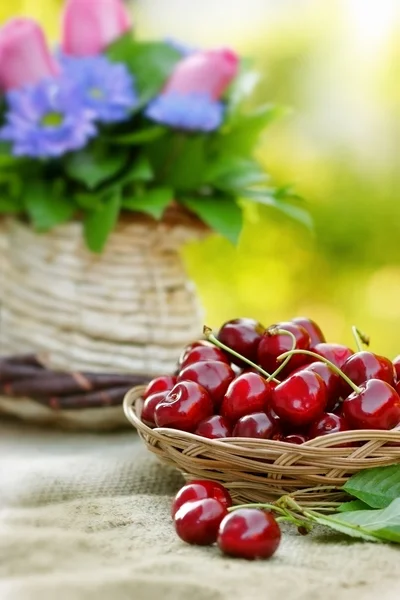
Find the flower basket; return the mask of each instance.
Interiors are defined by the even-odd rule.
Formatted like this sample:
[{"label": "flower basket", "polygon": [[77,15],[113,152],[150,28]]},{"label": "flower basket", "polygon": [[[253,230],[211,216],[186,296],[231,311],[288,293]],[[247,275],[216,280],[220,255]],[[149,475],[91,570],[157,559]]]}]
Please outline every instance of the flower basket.
[{"label": "flower basket", "polygon": [[345,493],[337,489],[343,485],[351,475],[363,469],[394,464],[400,462],[400,431],[359,430],[331,434],[311,440],[299,445],[279,441],[241,438],[209,439],[185,432],[167,428],[149,428],[141,420],[143,386],[138,386],[127,393],[124,402],[125,415],[138,432],[148,449],[163,462],[180,470],[187,481],[194,479],[205,479],[218,480],[228,489],[235,503],[268,502],[276,500],[283,495],[295,492],[300,505],[312,507],[323,506],[329,511],[346,499]]}]

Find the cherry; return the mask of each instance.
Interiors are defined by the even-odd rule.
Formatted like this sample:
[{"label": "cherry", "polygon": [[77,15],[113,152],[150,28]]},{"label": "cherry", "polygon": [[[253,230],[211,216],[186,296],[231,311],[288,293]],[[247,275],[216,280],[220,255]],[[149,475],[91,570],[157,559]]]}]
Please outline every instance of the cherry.
[{"label": "cherry", "polygon": [[217,500],[213,498],[205,498],[203,499],[187,502],[178,509],[174,517],[175,528],[178,535],[185,543],[200,545],[211,545],[216,541],[220,524],[223,519],[227,514],[226,508]]},{"label": "cherry", "polygon": [[142,422],[151,427],[156,427],[154,411],[156,407],[160,401],[165,399],[169,392],[167,391],[162,391],[148,396],[144,402],[141,414],[141,418]]},{"label": "cherry", "polygon": [[165,399],[160,401],[156,406],[154,412],[155,423],[159,427],[169,427],[190,432],[194,432],[200,422],[204,419],[213,414],[213,402],[207,390],[197,383],[192,381],[181,381],[175,385],[173,389],[169,392]]},{"label": "cherry", "polygon": [[320,375],[311,371],[305,369],[297,374],[291,375],[274,389],[271,396],[271,407],[282,420],[285,423],[292,426],[301,427],[310,424],[323,413],[326,407],[327,397],[326,386]]},{"label": "cherry", "polygon": [[[380,379],[394,386],[396,374],[395,368],[392,362],[387,358],[368,351],[360,351],[349,357],[341,367],[343,373],[349,377],[356,385],[360,385],[370,379]],[[342,385],[343,395],[347,395],[351,393],[351,387],[343,381]]]},{"label": "cherry", "polygon": [[400,381],[400,355],[397,355],[392,362],[394,366],[396,374],[396,380],[399,381]]},{"label": "cherry", "polygon": [[284,437],[283,437],[281,441],[298,445],[300,445],[306,442],[309,438],[306,436],[302,434],[291,434]]},{"label": "cherry", "polygon": [[207,418],[200,422],[195,431],[197,435],[211,439],[224,438],[232,436],[231,428],[228,421],[224,417],[220,415],[214,415]]},{"label": "cherry", "polygon": [[231,362],[228,358],[225,352],[218,348],[213,346],[200,345],[196,347],[191,349],[186,355],[181,365],[181,369],[183,369],[187,366],[198,362],[211,361],[211,360],[224,362],[228,364]]},{"label": "cherry", "polygon": [[369,429],[390,430],[400,423],[400,396],[392,386],[386,382],[378,379],[371,379],[359,386],[358,391],[351,394],[344,400],[342,409],[343,415],[351,427],[358,429]]},{"label": "cherry", "polygon": [[230,495],[226,488],[218,482],[209,480],[192,480],[191,482],[183,486],[176,495],[171,508],[171,516],[174,517],[178,509],[186,503],[190,501],[199,500],[206,498],[215,498],[223,507],[228,508],[232,505],[232,500]]},{"label": "cherry", "polygon": [[185,381],[192,381],[199,384],[208,391],[213,401],[216,408],[220,408],[219,407],[231,381],[235,378],[235,373],[226,362],[212,360],[197,363],[189,365],[182,370],[178,377],[178,382]]},{"label": "cherry", "polygon": [[355,353],[352,350],[346,346],[340,344],[332,343],[319,343],[310,349],[322,357],[327,359],[335,365],[340,368],[349,357]]},{"label": "cherry", "polygon": [[180,366],[185,360],[188,354],[194,349],[201,347],[214,347],[211,343],[206,340],[197,340],[185,346],[178,360],[178,365]]},{"label": "cherry", "polygon": [[[217,336],[218,340],[239,354],[256,363],[258,346],[265,329],[258,321],[247,318],[238,318],[226,322],[221,328]],[[232,362],[241,367],[248,365],[236,357],[232,356]]]},{"label": "cherry", "polygon": [[240,418],[237,422],[232,433],[233,437],[257,438],[262,439],[270,439],[277,429],[276,422],[272,419],[264,412],[254,412],[256,413],[246,415]]},{"label": "cherry", "polygon": [[177,377],[170,375],[163,375],[165,376],[160,376],[150,381],[143,395],[144,400],[149,396],[159,392],[169,391],[173,388],[177,381]]},{"label": "cherry", "polygon": [[268,558],[272,556],[278,548],[281,538],[281,534],[279,526],[272,514],[255,508],[238,508],[227,515],[220,524],[217,543],[222,552],[231,556],[248,559],[255,559]]},{"label": "cherry", "polygon": [[[297,349],[308,349],[310,344],[310,337],[306,330],[300,325],[297,325],[290,322],[283,322],[276,325],[269,327],[265,332],[259,344],[258,351],[258,362],[268,373],[273,373],[281,363],[277,361],[278,356],[292,349],[293,344],[291,336],[275,332],[282,329],[290,332],[295,336]],[[282,377],[286,376],[299,367],[309,362],[309,357],[302,355],[293,355],[290,360],[281,373]]]},{"label": "cherry", "polygon": [[301,325],[308,333],[310,337],[310,346],[314,346],[319,343],[326,342],[325,336],[317,323],[311,319],[306,317],[297,317],[291,320],[297,325]]},{"label": "cherry", "polygon": [[336,405],[342,389],[342,378],[336,373],[325,363],[317,361],[305,366],[301,367],[292,373],[293,374],[305,369],[316,373],[322,377],[327,389],[327,410],[333,409]]},{"label": "cherry", "polygon": [[312,424],[308,432],[309,438],[312,439],[321,436],[327,435],[333,433],[344,431],[348,431],[350,429],[348,424],[345,418],[341,416],[331,413],[324,413]]},{"label": "cherry", "polygon": [[268,405],[271,394],[272,388],[269,382],[259,374],[250,372],[238,376],[235,380],[231,382],[222,401],[221,408],[221,413],[229,422],[234,423],[240,418],[248,414],[260,411],[265,411]]}]

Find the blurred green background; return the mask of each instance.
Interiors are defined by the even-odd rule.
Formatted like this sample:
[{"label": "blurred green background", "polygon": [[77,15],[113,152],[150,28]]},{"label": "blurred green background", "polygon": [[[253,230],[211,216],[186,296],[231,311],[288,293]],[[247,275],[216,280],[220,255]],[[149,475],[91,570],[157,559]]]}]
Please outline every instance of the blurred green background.
[{"label": "blurred green background", "polygon": [[[398,195],[400,187],[400,3],[396,0],[333,0],[326,2],[311,0],[205,0],[195,3],[184,0],[139,0],[130,3],[139,37],[177,37],[193,45],[229,45],[254,58],[263,75],[254,100],[276,102],[292,108],[287,116],[267,130],[258,154],[278,183],[294,183],[298,193],[306,199],[315,220],[314,235],[267,209],[249,212],[246,227],[238,249],[216,236],[186,248],[184,254],[189,272],[199,289],[206,311],[206,322],[216,328],[225,320],[237,316],[252,316],[267,324],[302,314],[316,319],[331,340],[352,344],[350,326],[356,324],[371,336],[373,350],[393,356],[400,353],[400,207]],[[6,7],[0,7],[0,21],[14,13],[36,16],[45,24],[52,39],[56,39],[60,0],[11,0]]]}]

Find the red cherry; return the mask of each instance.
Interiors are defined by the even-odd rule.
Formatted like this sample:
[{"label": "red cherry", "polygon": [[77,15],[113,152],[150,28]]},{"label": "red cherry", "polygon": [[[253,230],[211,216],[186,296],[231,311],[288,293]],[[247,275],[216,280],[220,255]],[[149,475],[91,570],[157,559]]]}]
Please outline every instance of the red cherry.
[{"label": "red cherry", "polygon": [[226,392],[221,405],[221,413],[229,422],[234,423],[243,416],[252,413],[266,410],[270,399],[272,389],[270,383],[258,373],[244,373],[231,382]]},{"label": "red cherry", "polygon": [[343,402],[342,411],[344,417],[352,428],[359,429],[369,429],[390,430],[400,423],[400,397],[396,390],[386,382],[378,379],[370,379],[360,386],[360,393],[354,392],[347,397]]},{"label": "red cherry", "polygon": [[164,375],[153,379],[148,385],[143,395],[144,400],[149,396],[159,392],[169,391],[173,388],[177,381],[177,377],[169,375]]},{"label": "red cherry", "polygon": [[[348,376],[356,385],[360,385],[370,379],[380,379],[388,383],[393,387],[395,382],[396,372],[393,364],[388,358],[366,351],[361,351],[354,354],[348,358],[341,368],[344,374]],[[342,392],[343,396],[349,395],[352,391],[351,387],[342,379]]]},{"label": "red cherry", "polygon": [[394,366],[396,374],[396,380],[399,381],[400,379],[400,355],[399,355],[395,357],[395,358],[392,362]]},{"label": "red cherry", "polygon": [[206,361],[189,365],[181,371],[178,377],[178,382],[183,381],[193,381],[199,384],[208,391],[217,409],[219,407],[231,381],[235,378],[234,372],[226,362],[218,361]]},{"label": "red cherry", "polygon": [[306,442],[309,438],[306,436],[302,434],[291,434],[284,437],[283,437],[282,441],[293,444],[300,445]]},{"label": "red cherry", "polygon": [[[217,336],[219,341],[233,350],[242,356],[254,362],[257,360],[257,352],[258,346],[265,329],[258,321],[247,318],[238,318],[226,322],[221,328]],[[241,367],[248,365],[232,355],[232,362]]]},{"label": "red cherry", "polygon": [[228,555],[251,560],[271,557],[278,548],[281,538],[281,534],[279,526],[272,514],[261,510],[249,508],[238,508],[227,515],[220,524],[217,543],[222,552]]},{"label": "red cherry", "polygon": [[271,407],[282,420],[283,422],[296,427],[301,427],[310,424],[324,412],[327,401],[326,387],[324,382],[318,374],[308,370],[304,370],[296,374],[291,375],[274,389],[271,396]]},{"label": "red cherry", "polygon": [[174,517],[178,509],[186,503],[190,501],[199,500],[206,498],[213,498],[217,500],[226,508],[232,507],[232,499],[227,489],[218,482],[209,480],[192,480],[191,482],[183,486],[176,495],[171,508],[171,516]]},{"label": "red cherry", "polygon": [[345,418],[341,416],[331,413],[323,413],[311,426],[308,432],[309,438],[312,439],[317,437],[339,432],[346,431],[350,429],[348,424]]},{"label": "red cherry", "polygon": [[257,438],[262,439],[270,439],[277,429],[276,422],[263,412],[258,412],[241,417],[237,422],[233,431],[233,437]]},{"label": "red cherry", "polygon": [[199,545],[211,545],[216,541],[220,524],[223,519],[227,514],[226,508],[214,498],[203,498],[205,499],[187,502],[179,508],[174,517],[175,530],[180,538],[187,543]]},{"label": "red cherry", "polygon": [[178,360],[178,364],[180,367],[185,360],[188,354],[194,349],[201,347],[215,347],[212,343],[206,340],[197,340],[187,345],[183,350]]},{"label": "red cherry", "polygon": [[336,373],[325,363],[317,361],[305,366],[301,367],[292,373],[293,374],[297,373],[305,369],[316,373],[322,377],[327,389],[327,410],[333,409],[337,403],[341,393],[343,379]]},{"label": "red cherry", "polygon": [[329,360],[338,367],[341,368],[344,363],[348,358],[354,354],[352,350],[346,346],[340,344],[330,343],[320,343],[311,348],[312,351]]},{"label": "red cherry", "polygon": [[[292,349],[293,344],[290,336],[282,334],[274,334],[275,329],[283,329],[291,332],[296,337],[296,349],[308,350],[310,343],[310,337],[306,330],[300,325],[296,325],[290,322],[282,322],[267,329],[264,334],[260,342],[258,349],[258,362],[268,373],[273,373],[281,363],[277,361],[278,356]],[[308,357],[304,355],[294,355],[281,373],[279,378],[285,377],[298,367],[310,362]]]},{"label": "red cherry", "polygon": [[213,414],[213,404],[210,395],[202,386],[195,382],[189,381],[183,381],[176,384],[173,389],[169,392],[165,399],[160,401],[155,407],[154,416],[157,427],[169,427],[190,432],[194,432],[200,422],[204,419]]},{"label": "red cherry", "polygon": [[148,396],[144,402],[141,414],[141,421],[150,427],[156,427],[154,412],[156,407],[160,401],[165,399],[169,392],[167,391],[162,391]]},{"label": "red cherry", "polygon": [[227,420],[223,416],[219,415],[214,415],[207,418],[200,422],[195,432],[197,435],[211,439],[214,439],[230,437],[232,433],[231,428]]},{"label": "red cherry", "polygon": [[297,325],[301,325],[308,333],[310,337],[310,346],[314,346],[319,343],[326,342],[325,337],[321,329],[317,323],[311,319],[306,317],[297,317],[291,320]]},{"label": "red cherry", "polygon": [[228,358],[225,352],[215,346],[211,346],[199,345],[187,353],[181,365],[181,369],[183,369],[187,366],[198,362],[211,361],[219,361],[224,362],[228,364],[231,362]]}]

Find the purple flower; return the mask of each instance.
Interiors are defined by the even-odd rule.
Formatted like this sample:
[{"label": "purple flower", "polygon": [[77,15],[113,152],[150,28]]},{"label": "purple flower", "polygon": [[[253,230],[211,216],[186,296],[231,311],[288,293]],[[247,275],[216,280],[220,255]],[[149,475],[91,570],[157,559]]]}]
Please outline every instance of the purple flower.
[{"label": "purple flower", "polygon": [[70,151],[81,149],[86,145],[89,139],[96,135],[97,131],[91,115],[82,105],[74,87],[60,77],[43,80],[36,85],[10,91],[6,96],[8,107],[5,117],[5,124],[0,130],[0,140],[11,142],[13,155],[41,158],[59,157]]},{"label": "purple flower", "polygon": [[107,123],[116,123],[128,119],[132,110],[137,105],[137,96],[133,78],[124,64],[113,63],[104,56],[98,56],[78,58],[61,55],[60,60],[65,76],[76,83],[84,106],[91,110],[96,121]]},{"label": "purple flower", "polygon": [[150,119],[157,122],[174,128],[192,131],[200,131],[209,132],[215,130],[221,125],[224,115],[224,108],[222,103],[211,98],[208,94],[195,92],[186,93],[172,92],[167,92],[160,95],[151,101],[144,114]]}]

